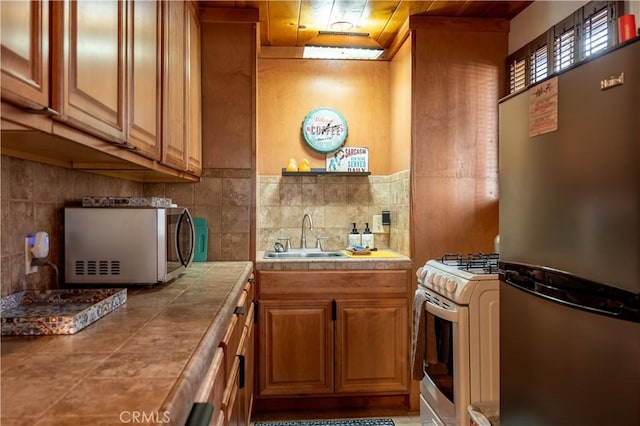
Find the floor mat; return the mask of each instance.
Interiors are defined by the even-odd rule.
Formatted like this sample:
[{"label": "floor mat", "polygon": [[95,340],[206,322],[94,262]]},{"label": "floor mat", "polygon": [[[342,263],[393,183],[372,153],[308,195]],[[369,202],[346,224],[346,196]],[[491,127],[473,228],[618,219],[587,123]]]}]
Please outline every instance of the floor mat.
[{"label": "floor mat", "polygon": [[255,422],[253,426],[396,426],[391,418],[367,418],[365,419],[353,419],[331,420],[312,420],[290,421],[279,421],[259,422]]}]

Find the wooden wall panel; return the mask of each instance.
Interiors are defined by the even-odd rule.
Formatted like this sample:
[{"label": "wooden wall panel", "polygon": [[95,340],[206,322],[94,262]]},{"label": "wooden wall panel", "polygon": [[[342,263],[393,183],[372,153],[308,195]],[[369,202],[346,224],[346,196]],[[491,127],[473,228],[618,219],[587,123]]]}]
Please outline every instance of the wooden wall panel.
[{"label": "wooden wall panel", "polygon": [[391,89],[390,126],[390,138],[392,147],[389,158],[389,171],[396,172],[410,169],[411,165],[411,119],[412,89],[411,44],[410,39],[408,39],[397,52],[390,64],[390,85]]},{"label": "wooden wall panel", "polygon": [[504,79],[504,63],[507,52],[508,24],[501,20],[425,18],[417,21],[413,27],[414,72],[413,77],[412,207],[412,253],[416,265],[423,264],[426,260],[439,257],[448,252],[488,252],[493,250],[493,240],[498,231],[497,142],[497,104]]},{"label": "wooden wall panel", "polygon": [[389,61],[344,61],[260,58],[258,65],[258,136],[257,144],[258,174],[279,174],[289,158],[295,158],[299,163],[302,158],[307,158],[313,167],[325,168],[325,155],[314,152],[306,146],[301,135],[301,124],[307,113],[313,109],[322,106],[335,108],[345,116],[348,124],[348,136],[345,146],[369,146],[370,171],[374,174],[388,174],[392,171],[389,159],[392,148],[390,136],[390,92]]},{"label": "wooden wall panel", "polygon": [[203,168],[236,168],[251,169],[255,153],[256,116],[255,112],[256,74],[256,40],[257,34],[256,23],[233,22],[233,23],[203,21],[201,25],[202,43],[201,49],[202,53],[202,146]]}]

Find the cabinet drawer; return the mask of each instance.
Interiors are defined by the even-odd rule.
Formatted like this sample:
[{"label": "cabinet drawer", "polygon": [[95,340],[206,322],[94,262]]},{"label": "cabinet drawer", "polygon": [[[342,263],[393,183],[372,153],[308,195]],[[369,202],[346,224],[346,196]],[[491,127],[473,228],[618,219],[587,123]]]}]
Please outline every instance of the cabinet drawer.
[{"label": "cabinet drawer", "polygon": [[382,271],[370,270],[360,270],[356,271],[322,271],[301,273],[296,271],[259,272],[259,298],[289,298],[293,295],[300,296],[329,295],[333,297],[336,293],[342,296],[357,295],[386,297],[390,295],[406,295],[410,282],[408,270],[386,270]]},{"label": "cabinet drawer", "polygon": [[225,424],[228,424],[234,414],[233,410],[236,400],[238,392],[240,362],[238,356],[233,356],[233,362],[230,378],[225,389],[221,405],[224,421]]},{"label": "cabinet drawer", "polygon": [[216,410],[220,405],[221,395],[224,390],[225,385],[224,366],[224,352],[222,348],[218,347],[215,353],[210,366],[207,372],[204,380],[200,388],[196,397],[195,402],[211,402]]},{"label": "cabinet drawer", "polygon": [[244,326],[249,329],[253,327],[255,311],[255,304],[251,303],[247,312],[246,318],[245,319]]},{"label": "cabinet drawer", "polygon": [[239,322],[238,316],[234,314],[231,318],[225,335],[219,345],[224,351],[225,378],[230,376],[232,366],[234,361],[243,328],[243,324]]},{"label": "cabinet drawer", "polygon": [[[248,292],[246,287],[241,294],[236,306],[234,313],[231,318],[229,325],[220,345],[224,352],[226,378],[229,374],[235,357],[239,352],[239,347],[242,335],[248,323],[253,321],[253,300],[251,296],[254,292]],[[248,282],[247,286],[252,287]]]},{"label": "cabinet drawer", "polygon": [[251,304],[253,303],[255,295],[254,286],[251,282],[246,282],[245,286],[237,304],[237,307],[235,312],[239,315],[246,315],[248,311]]},{"label": "cabinet drawer", "polygon": [[249,282],[247,282],[245,286],[244,291],[246,291],[248,296],[248,299],[251,303],[255,298],[255,286],[254,284],[255,280],[253,274],[252,274],[249,280]]}]

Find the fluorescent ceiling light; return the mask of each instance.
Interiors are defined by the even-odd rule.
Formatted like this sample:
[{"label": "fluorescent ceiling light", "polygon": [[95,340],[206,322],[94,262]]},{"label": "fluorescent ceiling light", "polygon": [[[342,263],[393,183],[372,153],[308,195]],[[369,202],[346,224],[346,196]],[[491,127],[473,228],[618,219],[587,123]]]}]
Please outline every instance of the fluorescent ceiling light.
[{"label": "fluorescent ceiling light", "polygon": [[370,38],[368,33],[336,32],[328,32],[320,31],[317,36],[311,39],[304,47],[303,58],[322,59],[356,59],[371,60],[376,59],[384,52],[384,48],[374,40]]}]

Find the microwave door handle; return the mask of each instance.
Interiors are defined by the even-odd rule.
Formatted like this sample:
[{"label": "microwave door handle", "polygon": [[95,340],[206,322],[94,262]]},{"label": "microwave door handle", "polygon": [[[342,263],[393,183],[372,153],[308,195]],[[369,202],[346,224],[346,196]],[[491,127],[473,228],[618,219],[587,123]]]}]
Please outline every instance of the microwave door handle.
[{"label": "microwave door handle", "polygon": [[[180,241],[181,229],[184,221],[191,222],[191,217],[185,208],[178,221],[176,229],[176,239],[175,237],[176,245],[176,252],[178,256],[180,264],[184,266],[187,266],[193,256],[193,250],[191,249],[187,257],[186,262],[180,249],[181,247]],[[195,238],[194,227],[192,225],[190,231],[192,242]]]}]

